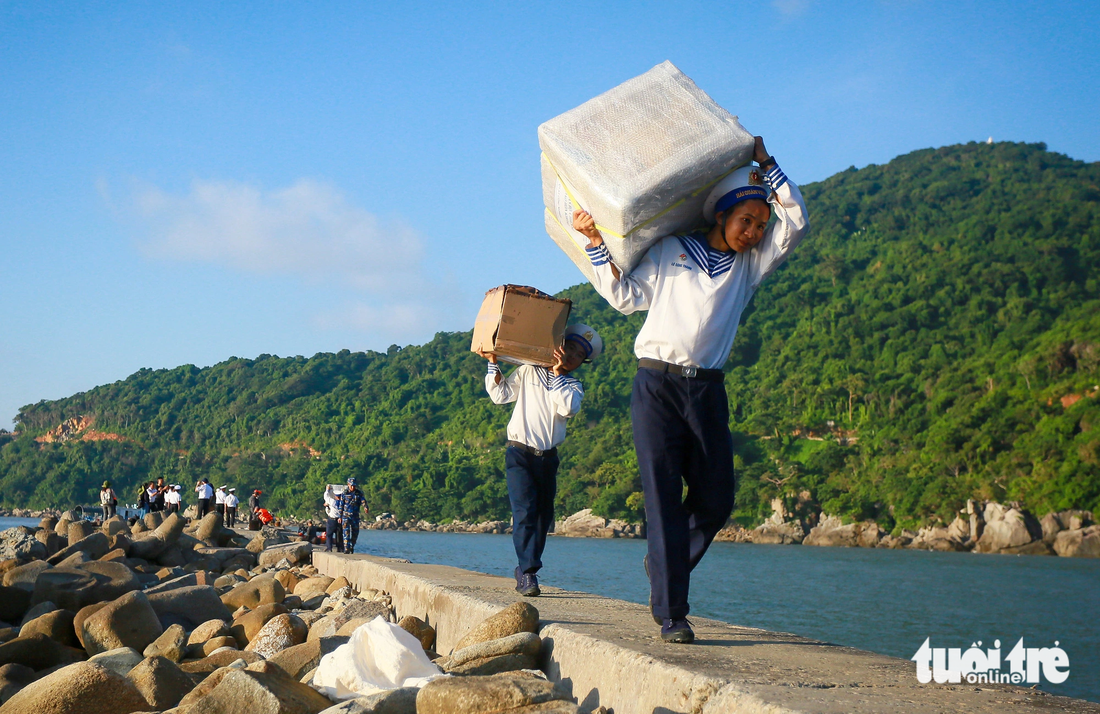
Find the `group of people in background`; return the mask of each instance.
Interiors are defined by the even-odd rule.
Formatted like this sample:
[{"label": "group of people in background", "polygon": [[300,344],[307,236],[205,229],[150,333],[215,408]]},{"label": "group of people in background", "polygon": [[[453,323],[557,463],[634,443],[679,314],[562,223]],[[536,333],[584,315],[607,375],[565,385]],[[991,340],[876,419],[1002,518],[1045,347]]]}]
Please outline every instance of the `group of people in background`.
[{"label": "group of people in background", "polygon": [[[236,525],[239,501],[235,488],[221,486],[216,489],[210,484],[208,479],[202,478],[195,487],[197,497],[196,518],[200,519],[209,513],[216,511],[222,516],[226,525],[231,528]],[[180,511],[182,502],[182,487],[178,484],[166,484],[164,478],[159,478],[154,482],[143,483],[138,490],[138,508],[143,515],[153,512],[173,513]],[[114,515],[117,499],[109,483],[105,481],[100,491],[100,502],[104,509],[104,520]],[[253,513],[259,508],[258,499],[261,492],[257,489],[251,498],[257,503],[251,504]]]}]

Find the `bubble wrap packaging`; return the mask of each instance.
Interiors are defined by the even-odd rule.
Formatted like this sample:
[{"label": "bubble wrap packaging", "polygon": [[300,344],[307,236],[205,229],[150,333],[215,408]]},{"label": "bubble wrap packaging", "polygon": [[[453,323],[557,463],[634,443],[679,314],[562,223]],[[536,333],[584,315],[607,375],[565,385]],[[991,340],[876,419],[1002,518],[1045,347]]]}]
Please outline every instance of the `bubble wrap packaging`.
[{"label": "bubble wrap packaging", "polygon": [[582,248],[589,240],[572,229],[572,210],[582,208],[592,214],[617,266],[629,272],[654,242],[667,235],[694,229],[702,223],[702,205],[714,184],[731,171],[750,162],[754,136],[668,61],[539,126],[539,134],[547,232],[588,277],[592,271]]}]

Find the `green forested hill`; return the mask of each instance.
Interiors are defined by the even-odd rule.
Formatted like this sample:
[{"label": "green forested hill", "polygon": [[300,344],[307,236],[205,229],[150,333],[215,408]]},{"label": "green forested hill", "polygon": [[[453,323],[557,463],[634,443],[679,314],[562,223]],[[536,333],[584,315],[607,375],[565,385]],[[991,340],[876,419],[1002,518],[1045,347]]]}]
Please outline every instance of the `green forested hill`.
[{"label": "green forested hill", "polygon": [[[752,526],[768,513],[771,498],[810,493],[810,507],[854,518],[876,518],[886,529],[951,517],[968,497],[1019,500],[1033,510],[1100,507],[1100,165],[1046,152],[1045,146],[1001,143],[916,151],[882,166],[853,169],[804,188],[813,231],[784,268],[763,285],[746,314],[727,368],[739,467],[738,520]],[[315,513],[324,484],[355,474],[364,481],[373,510],[432,520],[506,517],[502,446],[509,409],[493,406],[483,393],[484,362],[468,352],[469,333],[439,334],[429,344],[373,353],[319,354],[311,358],[235,358],[206,369],[143,370],[123,381],[21,410],[17,439],[0,440],[0,503],[36,507],[92,499],[99,481],[109,477],[127,494],[139,480],[159,475],[189,485],[202,476],[244,488],[263,487],[275,509]],[[628,414],[633,340],[643,317],[615,314],[585,283],[563,293],[575,301],[574,317],[600,329],[609,347],[605,358],[577,372],[587,387],[583,411],[571,424],[559,480],[560,511],[569,512],[591,505],[604,514],[637,519],[641,514]],[[95,431],[117,434],[125,439],[39,444],[34,439],[70,417],[95,416]]]}]

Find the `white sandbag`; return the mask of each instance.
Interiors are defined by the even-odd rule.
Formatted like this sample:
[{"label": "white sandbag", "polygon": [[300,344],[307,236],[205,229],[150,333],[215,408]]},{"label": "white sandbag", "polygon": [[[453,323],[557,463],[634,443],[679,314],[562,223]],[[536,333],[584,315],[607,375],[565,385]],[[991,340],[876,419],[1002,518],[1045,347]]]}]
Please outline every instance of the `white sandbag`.
[{"label": "white sandbag", "polygon": [[378,616],[355,630],[348,642],[322,658],[312,680],[312,686],[330,699],[339,700],[355,698],[404,687],[421,687],[433,678],[447,675],[429,660],[419,640],[410,633]]},{"label": "white sandbag", "polygon": [[[592,214],[617,266],[629,272],[656,240],[670,234],[691,230],[702,225],[702,206],[711,187],[729,173],[750,161],[755,140],[736,118],[720,106],[668,61],[539,126],[544,204],[557,220],[558,225],[582,246],[588,241],[572,229],[572,211],[580,207]],[[583,271],[588,258],[565,251]]]}]

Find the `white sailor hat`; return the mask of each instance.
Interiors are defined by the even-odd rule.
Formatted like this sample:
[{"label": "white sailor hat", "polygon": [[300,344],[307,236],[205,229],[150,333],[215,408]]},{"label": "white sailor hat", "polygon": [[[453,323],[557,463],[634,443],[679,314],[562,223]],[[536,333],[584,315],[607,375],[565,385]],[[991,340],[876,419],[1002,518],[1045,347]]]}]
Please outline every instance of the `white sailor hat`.
[{"label": "white sailor hat", "polygon": [[708,224],[715,222],[715,214],[726,211],[736,204],[746,200],[753,199],[767,200],[769,192],[763,182],[763,173],[759,167],[750,165],[737,169],[723,179],[712,189],[703,206],[703,217]]},{"label": "white sailor hat", "polygon": [[564,332],[564,339],[569,340],[573,340],[581,344],[584,348],[586,352],[586,362],[592,361],[602,353],[603,347],[603,340],[594,329],[584,324],[578,323],[567,327]]}]

